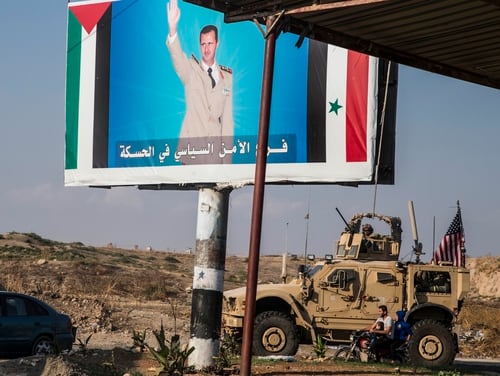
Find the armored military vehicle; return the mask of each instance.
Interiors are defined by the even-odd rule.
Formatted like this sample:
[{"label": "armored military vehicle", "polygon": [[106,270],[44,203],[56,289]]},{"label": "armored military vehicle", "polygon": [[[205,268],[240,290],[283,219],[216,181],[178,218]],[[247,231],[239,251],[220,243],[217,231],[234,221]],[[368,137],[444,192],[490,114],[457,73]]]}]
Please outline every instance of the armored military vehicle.
[{"label": "armored military vehicle", "polygon": [[[420,261],[422,248],[417,238],[414,217],[410,212],[415,243],[416,262],[399,262],[402,229],[400,218],[370,213],[363,213],[354,216],[347,224],[336,245],[336,257],[300,268],[297,278],[287,283],[275,284],[262,284],[257,286],[252,350],[254,355],[292,355],[296,353],[299,343],[311,343],[319,337],[331,344],[347,342],[352,331],[369,326],[378,316],[378,305],[386,305],[392,318],[401,309],[407,310],[406,321],[412,325],[413,335],[409,351],[410,358],[413,364],[427,366],[441,366],[451,364],[458,351],[458,340],[454,327],[464,299],[470,288],[470,275],[466,268],[452,266],[451,263],[425,264]],[[225,331],[241,337],[245,307],[245,287],[224,292],[223,315],[222,320]],[[364,234],[360,232],[362,221],[380,220],[389,230],[387,234]]]}]

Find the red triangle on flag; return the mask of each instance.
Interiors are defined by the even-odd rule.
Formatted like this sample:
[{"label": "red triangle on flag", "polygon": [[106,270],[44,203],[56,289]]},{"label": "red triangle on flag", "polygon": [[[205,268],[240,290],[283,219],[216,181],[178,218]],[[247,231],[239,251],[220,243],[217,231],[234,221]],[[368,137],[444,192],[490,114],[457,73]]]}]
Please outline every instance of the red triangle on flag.
[{"label": "red triangle on flag", "polygon": [[76,4],[71,6],[70,9],[74,15],[89,35],[95,26],[109,7],[112,1],[100,3],[79,5]]}]

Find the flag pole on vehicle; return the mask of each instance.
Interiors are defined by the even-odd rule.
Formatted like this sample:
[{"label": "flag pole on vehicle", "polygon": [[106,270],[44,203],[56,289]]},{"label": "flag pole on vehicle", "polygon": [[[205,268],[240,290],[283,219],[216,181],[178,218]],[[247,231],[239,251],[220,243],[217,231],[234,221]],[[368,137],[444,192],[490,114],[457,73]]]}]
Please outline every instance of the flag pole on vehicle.
[{"label": "flag pole on vehicle", "polygon": [[440,262],[451,262],[453,266],[464,267],[465,265],[465,237],[459,201],[457,199],[457,212],[448,229],[443,238],[434,252],[432,261],[436,264]]}]

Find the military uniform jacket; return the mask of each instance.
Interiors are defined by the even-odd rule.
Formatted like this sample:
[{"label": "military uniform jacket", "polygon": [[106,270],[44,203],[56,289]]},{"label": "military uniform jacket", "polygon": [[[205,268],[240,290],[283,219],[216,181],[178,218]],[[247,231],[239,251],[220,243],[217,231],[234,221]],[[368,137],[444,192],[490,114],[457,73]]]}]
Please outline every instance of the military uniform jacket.
[{"label": "military uniform jacket", "polygon": [[220,78],[215,87],[212,88],[211,79],[195,57],[188,58],[183,52],[178,36],[171,43],[167,40],[167,46],[171,56],[176,73],[184,84],[186,105],[186,111],[181,130],[180,138],[205,137],[214,137],[227,136],[223,139],[232,139],[234,130],[233,121],[232,106],[232,73],[230,69],[219,66]]}]

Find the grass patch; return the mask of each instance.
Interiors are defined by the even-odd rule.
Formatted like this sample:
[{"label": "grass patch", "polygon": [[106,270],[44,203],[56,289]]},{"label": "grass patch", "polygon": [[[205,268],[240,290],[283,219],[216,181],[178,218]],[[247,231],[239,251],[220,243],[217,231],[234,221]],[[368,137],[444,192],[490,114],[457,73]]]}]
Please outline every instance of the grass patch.
[{"label": "grass patch", "polygon": [[167,263],[171,263],[176,264],[181,262],[176,258],[173,256],[167,255],[164,259]]},{"label": "grass patch", "polygon": [[0,258],[9,260],[16,259],[37,258],[41,256],[41,251],[39,248],[25,247],[14,245],[9,246],[5,246],[0,248]]}]

